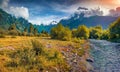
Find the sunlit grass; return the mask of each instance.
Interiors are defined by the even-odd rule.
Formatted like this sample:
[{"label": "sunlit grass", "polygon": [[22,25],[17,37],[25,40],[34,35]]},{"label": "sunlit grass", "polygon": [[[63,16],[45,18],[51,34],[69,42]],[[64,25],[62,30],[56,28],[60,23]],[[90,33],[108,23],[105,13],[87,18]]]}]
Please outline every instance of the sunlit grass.
[{"label": "sunlit grass", "polygon": [[[74,49],[70,52],[76,53],[80,56],[84,55],[84,49],[89,47],[85,46],[87,47],[84,46],[84,48],[82,45],[87,42],[84,40],[80,40],[79,38],[78,42],[73,41],[75,40],[67,41],[63,41],[50,39],[49,37],[32,37],[20,36],[22,37],[18,36],[14,37],[14,38],[10,36],[6,36],[6,38],[0,38],[0,49],[3,49],[1,50],[0,51],[0,68],[3,68],[1,69],[0,70],[1,72],[5,72],[9,71],[14,72],[26,72],[26,70],[29,70],[29,72],[38,72],[39,68],[44,69],[46,71],[51,71],[55,72],[56,70],[56,68],[61,69],[65,70],[63,71],[67,71],[71,68],[69,66],[65,61],[63,57],[64,57],[61,53],[61,51],[65,51],[65,52],[71,47]],[[21,58],[25,56],[31,60],[26,61],[28,62],[28,66],[26,63],[24,66],[23,61],[21,64]],[[36,51],[41,51],[41,48],[38,48],[42,46],[41,45],[44,47],[42,51],[43,51],[42,54],[39,52],[41,54],[38,54],[37,56],[35,55],[34,54],[35,49]],[[34,62],[37,63],[32,66],[31,61],[34,63]],[[76,50],[80,48],[81,48],[80,50]],[[26,49],[26,54],[25,52]],[[33,50],[34,50],[34,51],[30,51]],[[15,55],[15,59],[14,57]]]}]

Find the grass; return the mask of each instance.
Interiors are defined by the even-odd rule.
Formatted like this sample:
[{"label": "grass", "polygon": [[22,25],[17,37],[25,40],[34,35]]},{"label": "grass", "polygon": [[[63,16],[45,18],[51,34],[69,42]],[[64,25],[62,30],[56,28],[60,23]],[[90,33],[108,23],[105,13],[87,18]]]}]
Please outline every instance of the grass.
[{"label": "grass", "polygon": [[[2,50],[0,50],[0,72],[28,72],[26,71],[33,72],[38,72],[40,70],[52,72],[56,72],[56,69],[59,69],[61,71],[68,72],[70,68],[70,67],[67,63],[63,57],[63,54],[62,56],[61,51],[66,51],[71,47],[73,47],[73,53],[77,53],[81,56],[84,55],[84,48],[81,46],[87,41],[83,40],[80,40],[76,42],[72,41],[67,41],[53,40],[48,37],[29,37],[23,36],[19,37],[19,36],[14,37],[14,38],[10,36],[6,36],[6,38],[0,38],[0,48],[4,49]],[[80,48],[83,48],[80,50],[76,50]],[[85,48],[87,48],[86,46]]]}]

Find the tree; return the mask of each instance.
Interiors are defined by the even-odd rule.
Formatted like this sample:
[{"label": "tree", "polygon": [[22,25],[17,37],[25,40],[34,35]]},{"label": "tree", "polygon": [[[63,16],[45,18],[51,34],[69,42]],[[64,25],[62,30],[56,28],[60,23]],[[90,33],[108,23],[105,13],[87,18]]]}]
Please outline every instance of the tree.
[{"label": "tree", "polygon": [[52,39],[66,40],[70,40],[72,35],[70,29],[66,27],[65,28],[62,24],[58,23],[60,24],[57,24],[57,26],[53,27],[51,30],[50,34]]},{"label": "tree", "polygon": [[20,34],[16,27],[16,24],[11,24],[13,25],[10,25],[9,29],[8,27],[9,33],[7,34],[14,35],[19,35]]},{"label": "tree", "polygon": [[26,26],[24,29],[24,32],[28,32],[28,30]]},{"label": "tree", "polygon": [[34,35],[37,36],[38,34],[38,29],[36,28],[34,28]]},{"label": "tree", "polygon": [[47,31],[43,30],[42,29],[40,36],[45,37],[49,37],[49,33]]},{"label": "tree", "polygon": [[119,18],[109,26],[110,36],[111,39],[118,38],[120,38],[120,18]]},{"label": "tree", "polygon": [[27,36],[28,32],[27,27],[25,27],[22,35],[25,36]]},{"label": "tree", "polygon": [[8,28],[9,32],[11,30],[16,30],[16,26],[17,25],[13,24],[9,26],[11,27]]},{"label": "tree", "polygon": [[100,39],[101,38],[103,29],[102,28],[99,24],[98,26],[92,27],[90,29],[90,37],[88,38],[95,39]]},{"label": "tree", "polygon": [[81,38],[88,39],[89,35],[89,29],[84,25],[80,25],[82,26],[78,26],[76,33],[76,37],[79,38]]},{"label": "tree", "polygon": [[30,22],[29,31],[29,36],[34,36],[33,31],[34,33],[34,27]]},{"label": "tree", "polygon": [[30,24],[30,28],[29,29],[30,33],[33,33],[34,32],[34,28],[32,24]]},{"label": "tree", "polygon": [[73,29],[72,32],[72,37],[76,37],[77,35],[76,36],[77,32],[77,29]]},{"label": "tree", "polygon": [[109,30],[107,29],[108,30],[103,30],[102,35],[100,39],[109,40],[110,38],[109,34]]}]

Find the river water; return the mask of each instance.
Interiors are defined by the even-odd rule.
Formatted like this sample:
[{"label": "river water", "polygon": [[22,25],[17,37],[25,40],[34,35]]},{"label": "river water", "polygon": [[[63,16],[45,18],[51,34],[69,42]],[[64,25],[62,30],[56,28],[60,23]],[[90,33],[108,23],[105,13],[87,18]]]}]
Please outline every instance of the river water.
[{"label": "river water", "polygon": [[90,43],[91,49],[90,53],[94,61],[92,64],[93,68],[94,66],[93,72],[120,72],[120,44],[118,43],[112,43],[108,41],[104,40],[90,40],[91,45]]}]

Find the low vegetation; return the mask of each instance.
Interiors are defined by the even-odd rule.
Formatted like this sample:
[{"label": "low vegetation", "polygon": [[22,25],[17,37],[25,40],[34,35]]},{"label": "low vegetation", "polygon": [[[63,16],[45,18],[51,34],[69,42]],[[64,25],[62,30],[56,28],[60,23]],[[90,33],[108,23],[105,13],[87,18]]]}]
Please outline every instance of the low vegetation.
[{"label": "low vegetation", "polygon": [[57,50],[59,49],[52,48],[48,49],[50,48],[45,48],[45,46],[38,41],[40,40],[32,40],[30,43],[31,46],[23,48],[19,48],[14,50],[10,50],[12,49],[5,51],[7,50],[4,50],[0,51],[0,56],[1,60],[0,58],[1,61],[0,62],[4,62],[5,63],[1,63],[0,66],[0,67],[4,67],[1,69],[0,70],[0,71],[5,72],[3,71],[7,72],[11,71],[12,72],[31,72],[46,71],[55,72],[59,70],[60,71],[65,71],[63,72],[69,71],[70,67],[69,66],[64,59],[62,54]]}]

